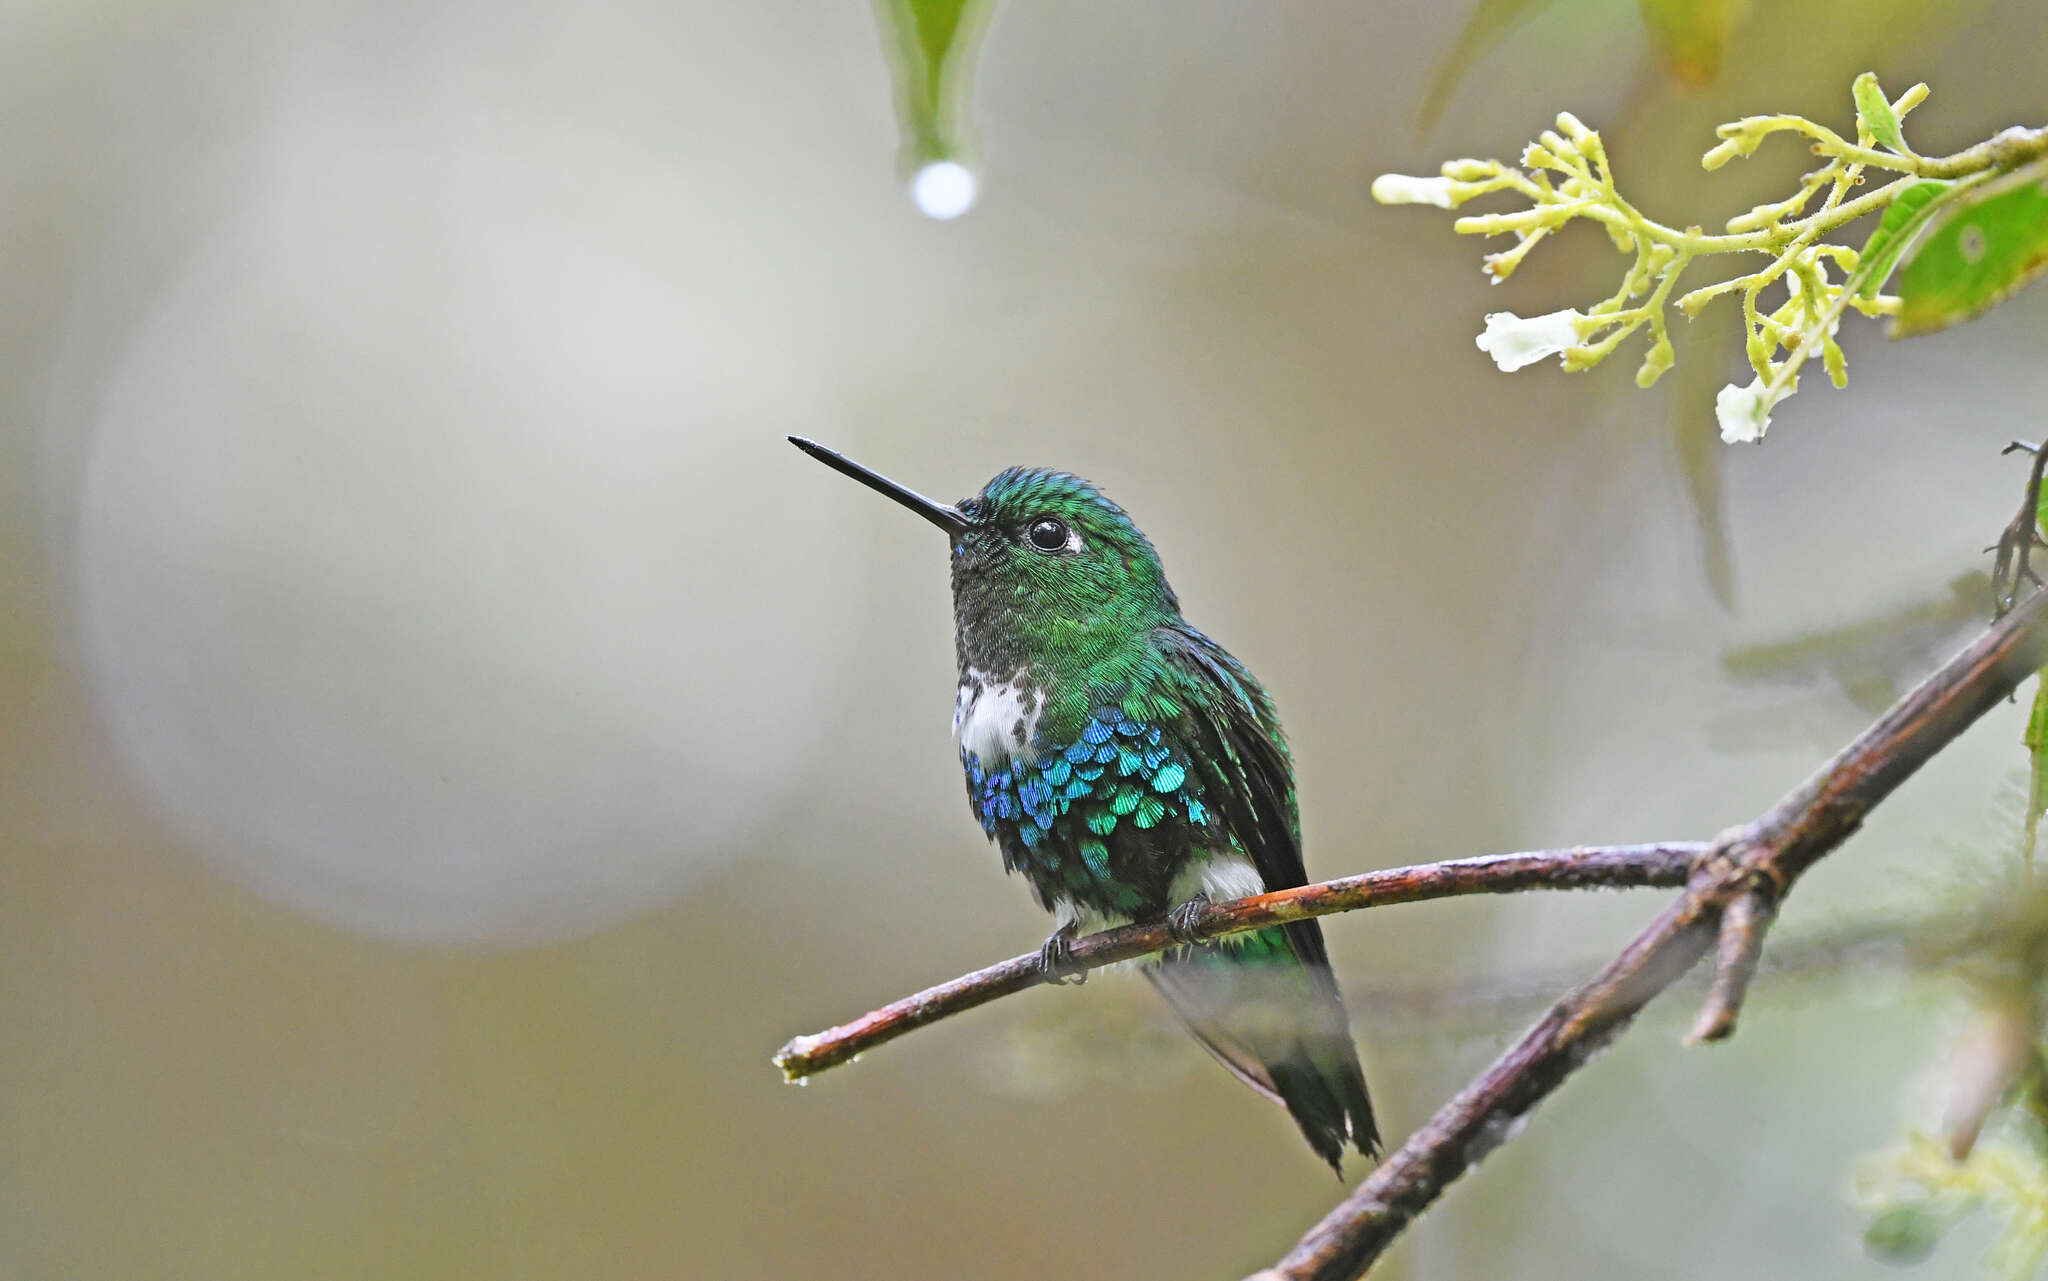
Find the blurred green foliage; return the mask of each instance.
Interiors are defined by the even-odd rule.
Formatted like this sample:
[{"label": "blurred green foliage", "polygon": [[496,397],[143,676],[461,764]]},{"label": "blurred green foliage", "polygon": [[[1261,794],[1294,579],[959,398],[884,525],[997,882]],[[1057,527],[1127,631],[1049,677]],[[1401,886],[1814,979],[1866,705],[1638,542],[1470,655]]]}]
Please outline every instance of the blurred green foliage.
[{"label": "blurred green foliage", "polygon": [[1958,1159],[1939,1139],[1916,1133],[1898,1148],[1874,1157],[1858,1172],[1857,1196],[1874,1209],[1863,1237],[1867,1250],[1890,1262],[1909,1265],[1932,1260],[1947,1233],[1978,1210],[1989,1212],[1999,1223],[1998,1234],[1981,1260],[1984,1273],[2001,1281],[2022,1281],[2037,1276],[2048,1259],[2048,1147],[2038,1121],[2022,1120],[2009,1124],[1999,1138],[1979,1144]]},{"label": "blurred green foliage", "polygon": [[1838,624],[1807,631],[1787,639],[1735,647],[1722,655],[1721,666],[1731,680],[1743,684],[1828,681],[1867,715],[1878,716],[1895,701],[1904,688],[1938,661],[1937,649],[1951,642],[1964,626],[1980,625],[1993,589],[1990,577],[1979,570],[1952,578],[1944,591]]},{"label": "blurred green foliage", "polygon": [[[1689,86],[1703,85],[1718,78],[1732,36],[1751,16],[1750,0],[1639,0],[1640,16],[1660,65],[1672,79]],[[1425,129],[1434,123],[1482,56],[1505,41],[1515,30],[1555,4],[1558,0],[1480,0],[1462,27],[1456,41],[1438,65],[1418,113],[1418,124]]]}]

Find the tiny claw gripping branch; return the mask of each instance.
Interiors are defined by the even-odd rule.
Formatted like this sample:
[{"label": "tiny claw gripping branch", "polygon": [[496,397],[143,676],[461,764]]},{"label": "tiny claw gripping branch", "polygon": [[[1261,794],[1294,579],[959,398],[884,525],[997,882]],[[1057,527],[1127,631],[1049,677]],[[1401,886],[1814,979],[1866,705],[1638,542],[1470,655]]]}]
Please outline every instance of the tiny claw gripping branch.
[{"label": "tiny claw gripping branch", "polygon": [[1069,921],[1056,929],[1042,944],[1039,955],[1039,967],[1046,982],[1056,985],[1071,983],[1077,986],[1086,982],[1089,971],[1074,966],[1072,959],[1072,942],[1077,933],[1077,923]]},{"label": "tiny claw gripping branch", "polygon": [[1200,941],[1200,923],[1212,902],[1206,894],[1199,893],[1174,908],[1168,915],[1169,932],[1176,942],[1183,945],[1191,945]]}]

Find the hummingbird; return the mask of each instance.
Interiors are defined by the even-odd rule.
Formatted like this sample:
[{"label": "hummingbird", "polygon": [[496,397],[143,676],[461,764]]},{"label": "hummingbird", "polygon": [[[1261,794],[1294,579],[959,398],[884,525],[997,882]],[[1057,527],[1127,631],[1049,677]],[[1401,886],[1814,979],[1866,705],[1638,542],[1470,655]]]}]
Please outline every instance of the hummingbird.
[{"label": "hummingbird", "polygon": [[1379,1142],[1369,1096],[1319,925],[1310,919],[1204,942],[1193,939],[1193,924],[1207,904],[1305,884],[1292,758],[1272,701],[1246,666],[1186,620],[1149,538],[1096,484],[1062,471],[1011,467],[958,504],[940,504],[814,441],[790,436],[802,452],[905,506],[943,530],[949,539],[958,678],[953,727],[971,809],[1009,872],[1021,874],[1057,926],[1040,950],[1039,964],[1049,981],[1085,980],[1070,967],[1074,936],[1137,921],[1165,921],[1178,945],[1144,964],[1144,973],[1205,1049],[1246,1084],[1285,1107],[1315,1152],[1341,1174],[1347,1145],[1372,1158]]}]

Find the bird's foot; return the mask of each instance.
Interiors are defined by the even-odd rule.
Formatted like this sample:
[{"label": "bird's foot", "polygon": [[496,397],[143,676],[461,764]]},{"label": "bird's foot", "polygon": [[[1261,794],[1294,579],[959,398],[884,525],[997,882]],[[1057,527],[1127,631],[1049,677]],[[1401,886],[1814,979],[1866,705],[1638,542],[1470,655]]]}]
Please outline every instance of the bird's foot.
[{"label": "bird's foot", "polygon": [[1198,892],[1194,896],[1171,910],[1167,915],[1166,922],[1170,936],[1182,945],[1192,945],[1199,941],[1197,932],[1201,918],[1211,905],[1211,900],[1207,894]]},{"label": "bird's foot", "polygon": [[1077,932],[1077,922],[1069,921],[1054,931],[1041,946],[1038,962],[1040,972],[1046,982],[1057,984],[1072,983],[1079,986],[1087,981],[1088,971],[1084,968],[1075,966],[1072,959],[1072,941]]}]

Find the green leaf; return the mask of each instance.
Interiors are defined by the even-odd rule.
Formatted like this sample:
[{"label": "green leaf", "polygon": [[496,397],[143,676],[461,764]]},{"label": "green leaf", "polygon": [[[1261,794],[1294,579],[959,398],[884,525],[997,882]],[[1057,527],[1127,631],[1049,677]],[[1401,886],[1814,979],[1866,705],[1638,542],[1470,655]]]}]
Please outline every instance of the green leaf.
[{"label": "green leaf", "polygon": [[1865,299],[1875,296],[1919,231],[1925,227],[1932,214],[1928,204],[1954,184],[1945,181],[1925,180],[1906,187],[1884,212],[1880,222],[1861,251],[1858,264],[1863,280],[1857,294]]},{"label": "green leaf", "polygon": [[1900,274],[1901,310],[1888,331],[1893,338],[1925,334],[1977,316],[2048,269],[2048,160],[2038,160],[2003,177],[1972,188],[1965,198],[1943,203],[1953,206],[1907,260]]},{"label": "green leaf", "polygon": [[1901,154],[1909,154],[1904,142],[1899,121],[1889,101],[1883,92],[1874,73],[1866,71],[1857,77],[1852,86],[1852,92],[1859,119],[1877,141]]},{"label": "green leaf", "polygon": [[1951,1225],[1951,1220],[1922,1204],[1903,1204],[1886,1209],[1873,1218],[1864,1233],[1863,1242],[1867,1251],[1886,1262],[1900,1264],[1919,1263],[1929,1257]]},{"label": "green leaf", "polygon": [[895,78],[907,169],[934,160],[962,158],[972,153],[967,107],[974,58],[993,0],[876,0],[876,15],[888,47]]},{"label": "green leaf", "polygon": [[2029,786],[2023,850],[2026,863],[2030,869],[2034,864],[2037,832],[2040,819],[2048,810],[2048,671],[2037,677],[2037,688],[2023,740],[2030,757]]}]

